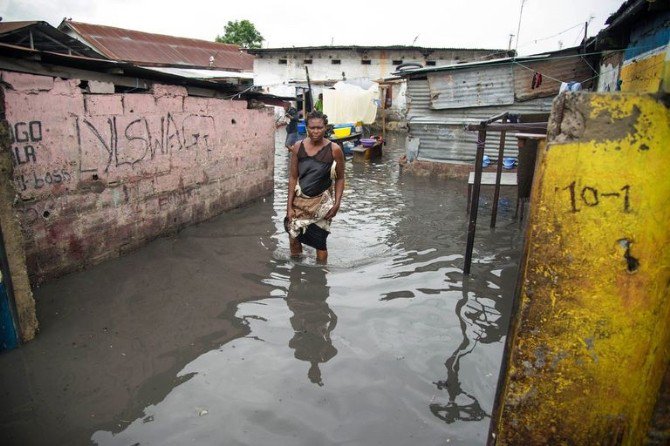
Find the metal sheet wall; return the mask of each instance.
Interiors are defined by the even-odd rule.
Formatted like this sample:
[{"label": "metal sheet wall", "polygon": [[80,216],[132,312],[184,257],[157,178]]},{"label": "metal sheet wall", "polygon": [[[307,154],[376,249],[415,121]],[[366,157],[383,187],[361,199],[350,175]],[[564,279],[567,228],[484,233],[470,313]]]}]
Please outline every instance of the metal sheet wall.
[{"label": "metal sheet wall", "polygon": [[476,107],[513,104],[514,100],[514,88],[512,64],[496,66],[471,68],[431,73],[427,75],[430,91],[431,105],[432,109],[449,109],[469,107]]},{"label": "metal sheet wall", "polygon": [[[583,89],[590,89],[596,77],[596,67],[591,67],[585,58],[574,52],[559,59],[551,59],[543,61],[532,61],[515,64],[514,69],[514,83],[515,97],[517,101],[524,101],[540,97],[552,97],[558,94],[561,82],[580,81]],[[532,88],[533,75],[537,72],[543,75],[541,87]]]},{"label": "metal sheet wall", "polygon": [[[408,79],[407,95],[409,132],[411,137],[420,138],[420,142],[417,157],[422,160],[436,162],[473,162],[475,157],[477,133],[463,130],[466,124],[476,124],[497,114],[505,112],[521,114],[550,113],[553,98],[542,98],[509,105],[461,108],[457,109],[435,110],[430,108],[430,90],[427,80]],[[487,137],[486,154],[496,160],[499,140],[499,133],[490,133]],[[505,146],[505,156],[518,156],[517,142],[515,137],[507,135]]]}]

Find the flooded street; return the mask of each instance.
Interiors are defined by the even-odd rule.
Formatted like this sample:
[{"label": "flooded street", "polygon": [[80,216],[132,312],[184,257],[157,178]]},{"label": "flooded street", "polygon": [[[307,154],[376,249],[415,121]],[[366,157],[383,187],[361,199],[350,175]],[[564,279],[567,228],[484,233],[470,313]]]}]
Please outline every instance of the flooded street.
[{"label": "flooded street", "polygon": [[3,444],[197,445],[485,445],[494,398],[522,243],[521,226],[513,220],[514,198],[512,189],[502,189],[497,230],[488,230],[491,189],[483,190],[471,277],[463,280],[462,272],[467,226],[465,181],[400,175],[397,160],[404,152],[404,135],[390,136],[382,160],[375,163],[347,163],[343,207],[332,224],[328,266],[316,266],[312,249],[302,261],[291,260],[282,221],[285,213],[288,157],[282,146],[284,131],[278,131],[275,164],[275,194],[169,237],[158,239],[139,251],[48,283],[35,291],[41,333],[34,341],[0,357],[2,404],[0,415]]}]

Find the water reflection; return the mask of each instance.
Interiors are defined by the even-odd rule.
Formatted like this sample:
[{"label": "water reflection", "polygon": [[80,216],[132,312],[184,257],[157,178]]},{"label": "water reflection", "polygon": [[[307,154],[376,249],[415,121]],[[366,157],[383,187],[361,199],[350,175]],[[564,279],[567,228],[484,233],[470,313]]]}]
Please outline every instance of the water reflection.
[{"label": "water reflection", "polygon": [[286,300],[287,306],[294,315],[289,319],[295,333],[288,346],[294,350],[294,358],[311,363],[307,375],[312,383],[323,386],[322,375],[319,365],[332,359],[337,353],[337,349],[332,345],[331,334],[337,323],[337,317],[328,305],[326,301],[329,295],[329,288],[327,284],[326,269],[296,264],[290,271],[290,283]]},{"label": "water reflection", "polygon": [[428,406],[434,415],[447,423],[452,423],[456,421],[478,421],[490,415],[481,406],[477,398],[463,389],[459,374],[462,359],[473,351],[479,343],[485,344],[498,342],[505,335],[506,325],[496,304],[499,300],[478,297],[477,293],[470,291],[470,282],[466,279],[463,284],[462,295],[455,308],[463,338],[458,347],[446,361],[447,377],[434,383],[440,391],[446,391],[448,396],[447,401],[437,398]]}]

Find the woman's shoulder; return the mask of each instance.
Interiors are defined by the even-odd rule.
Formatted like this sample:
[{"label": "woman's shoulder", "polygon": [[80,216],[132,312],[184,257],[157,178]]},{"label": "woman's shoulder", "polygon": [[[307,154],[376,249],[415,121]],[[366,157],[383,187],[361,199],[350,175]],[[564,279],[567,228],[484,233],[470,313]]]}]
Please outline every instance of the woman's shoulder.
[{"label": "woman's shoulder", "polygon": [[301,139],[294,144],[294,152],[297,156],[302,157],[306,156],[307,154],[304,142],[305,142],[305,139]]},{"label": "woman's shoulder", "polygon": [[330,145],[331,145],[331,150],[334,151],[342,151],[342,148],[338,143],[328,140]]}]

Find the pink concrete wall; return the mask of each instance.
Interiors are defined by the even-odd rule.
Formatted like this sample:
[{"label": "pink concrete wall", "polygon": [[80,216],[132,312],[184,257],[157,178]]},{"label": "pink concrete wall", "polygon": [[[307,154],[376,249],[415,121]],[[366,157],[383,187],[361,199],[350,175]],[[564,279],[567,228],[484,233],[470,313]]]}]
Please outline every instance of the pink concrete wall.
[{"label": "pink concrete wall", "polygon": [[101,94],[82,94],[78,81],[0,71],[6,116],[12,138],[10,146],[14,160],[14,181],[18,197],[15,204],[25,236],[28,267],[33,280],[38,282],[117,255],[160,235],[203,220],[272,191],[273,185],[274,122],[272,111],[247,109],[244,101],[189,97],[183,87],[156,85],[151,93]]}]

